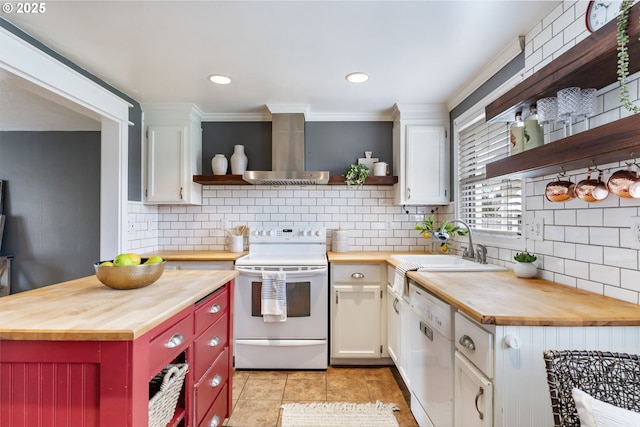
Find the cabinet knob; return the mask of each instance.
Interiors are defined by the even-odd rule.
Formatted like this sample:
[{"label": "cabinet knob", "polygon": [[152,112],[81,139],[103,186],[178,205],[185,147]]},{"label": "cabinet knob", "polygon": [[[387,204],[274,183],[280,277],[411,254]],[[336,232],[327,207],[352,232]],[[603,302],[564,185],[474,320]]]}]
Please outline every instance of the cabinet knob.
[{"label": "cabinet knob", "polygon": [[220,340],[218,336],[213,336],[209,342],[209,346],[211,347],[214,347],[218,345],[220,341]]},{"label": "cabinet knob", "polygon": [[223,379],[221,375],[217,373],[211,381],[211,386],[215,388],[221,384]]},{"label": "cabinet knob", "polygon": [[504,337],[504,342],[507,348],[520,349],[521,345],[521,341],[519,337],[514,335],[509,334]]},{"label": "cabinet knob", "polygon": [[460,339],[459,342],[462,346],[472,351],[474,351],[476,348],[475,344],[471,338],[467,335],[463,335]]},{"label": "cabinet knob", "polygon": [[184,339],[182,335],[178,333],[176,333],[171,337],[165,345],[168,348],[173,348],[177,347],[183,343]]},{"label": "cabinet knob", "polygon": [[215,414],[213,418],[211,420],[208,426],[211,427],[218,427],[220,424],[220,416],[217,414]]},{"label": "cabinet knob", "polygon": [[356,272],[351,275],[352,278],[357,279],[361,279],[365,277],[363,273],[358,273]]},{"label": "cabinet knob", "polygon": [[215,304],[210,308],[209,312],[212,313],[216,313],[220,312],[221,308],[219,304]]}]

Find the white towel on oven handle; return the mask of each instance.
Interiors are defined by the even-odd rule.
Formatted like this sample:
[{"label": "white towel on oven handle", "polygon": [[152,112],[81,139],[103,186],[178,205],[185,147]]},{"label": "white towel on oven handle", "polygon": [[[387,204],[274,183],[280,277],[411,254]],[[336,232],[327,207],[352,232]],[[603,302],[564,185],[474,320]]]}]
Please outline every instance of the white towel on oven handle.
[{"label": "white towel on oven handle", "polygon": [[286,289],[286,273],[282,271],[262,271],[261,307],[261,312],[264,322],[283,322],[287,320]]}]

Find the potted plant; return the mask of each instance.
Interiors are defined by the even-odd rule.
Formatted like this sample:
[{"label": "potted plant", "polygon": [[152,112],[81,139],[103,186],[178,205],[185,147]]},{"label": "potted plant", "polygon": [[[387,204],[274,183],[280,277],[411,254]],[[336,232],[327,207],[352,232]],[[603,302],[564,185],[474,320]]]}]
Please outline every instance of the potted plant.
[{"label": "potted plant", "polygon": [[369,174],[369,169],[366,165],[360,164],[352,164],[349,168],[344,175],[346,179],[346,184],[350,186],[354,185],[358,186],[362,186]]},{"label": "potted plant", "polygon": [[[442,223],[436,224],[435,218],[435,214],[431,212],[431,215],[423,222],[415,225],[414,229],[420,231],[424,238],[433,239],[432,247],[436,243],[433,232],[440,231],[442,227]],[[460,226],[448,222],[445,226],[445,230],[449,235],[456,234],[460,236],[464,236],[467,234],[467,230],[463,230]],[[449,245],[448,241],[438,241],[440,244],[440,252],[447,253],[449,249]],[[433,247],[431,252],[435,252]]]},{"label": "potted plant", "polygon": [[514,272],[517,277],[526,278],[531,278],[537,276],[537,267],[534,263],[537,259],[536,255],[526,252],[516,253],[514,257],[516,264],[514,267]]}]

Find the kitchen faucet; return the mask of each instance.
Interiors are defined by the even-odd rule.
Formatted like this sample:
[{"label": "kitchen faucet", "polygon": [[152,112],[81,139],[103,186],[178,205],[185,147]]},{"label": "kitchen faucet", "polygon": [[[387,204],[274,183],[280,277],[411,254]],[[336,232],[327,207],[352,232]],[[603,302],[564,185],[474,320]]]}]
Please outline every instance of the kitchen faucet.
[{"label": "kitchen faucet", "polygon": [[476,261],[474,251],[472,237],[472,231],[469,225],[465,222],[461,220],[457,219],[452,220],[448,220],[443,223],[439,232],[436,232],[435,235],[436,239],[443,242],[448,241],[450,237],[445,228],[447,224],[453,223],[457,222],[462,224],[468,229],[469,244],[468,248],[463,247],[464,250],[461,258]]}]

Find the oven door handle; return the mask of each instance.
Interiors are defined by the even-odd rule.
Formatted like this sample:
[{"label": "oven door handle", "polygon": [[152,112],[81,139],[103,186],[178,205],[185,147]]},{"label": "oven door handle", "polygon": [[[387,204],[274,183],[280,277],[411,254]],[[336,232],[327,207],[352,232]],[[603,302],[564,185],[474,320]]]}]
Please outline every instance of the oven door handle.
[{"label": "oven door handle", "polygon": [[[309,277],[322,275],[327,273],[327,267],[322,267],[324,268],[318,269],[298,271],[286,271],[286,275],[287,279],[292,278]],[[240,267],[236,266],[236,270],[242,275],[257,277],[261,277],[263,271]]]},{"label": "oven door handle", "polygon": [[294,347],[309,346],[326,345],[326,340],[314,339],[313,340],[307,339],[245,339],[235,339],[235,345],[259,346],[278,347]]}]

